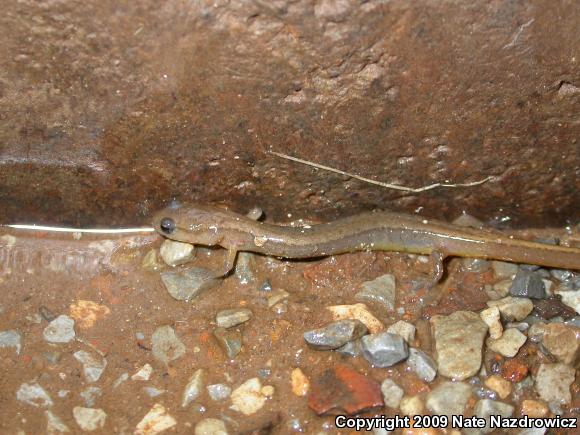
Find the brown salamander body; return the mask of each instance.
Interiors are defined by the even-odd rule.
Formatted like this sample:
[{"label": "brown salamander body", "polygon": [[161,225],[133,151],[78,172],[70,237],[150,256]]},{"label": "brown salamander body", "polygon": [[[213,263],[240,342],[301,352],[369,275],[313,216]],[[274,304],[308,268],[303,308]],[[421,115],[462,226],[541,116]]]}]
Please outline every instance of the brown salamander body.
[{"label": "brown salamander body", "polygon": [[160,234],[173,240],[208,246],[219,245],[229,250],[228,267],[233,267],[237,251],[248,251],[285,258],[310,258],[363,250],[397,251],[421,254],[440,253],[444,256],[476,257],[568,269],[580,269],[580,249],[532,242],[517,239],[495,232],[461,227],[437,221],[426,220],[421,217],[389,212],[371,212],[323,224],[301,227],[282,226],[259,222],[235,213],[211,206],[193,206],[177,208],[168,208],[156,214],[153,225]]}]

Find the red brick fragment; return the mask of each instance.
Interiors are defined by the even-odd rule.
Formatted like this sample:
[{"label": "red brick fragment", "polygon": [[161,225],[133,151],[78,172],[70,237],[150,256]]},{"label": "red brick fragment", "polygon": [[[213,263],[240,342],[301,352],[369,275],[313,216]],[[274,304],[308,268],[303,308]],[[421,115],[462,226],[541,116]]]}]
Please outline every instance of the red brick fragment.
[{"label": "red brick fragment", "polygon": [[357,414],[370,409],[384,406],[384,403],[379,383],[359,373],[346,365],[339,364],[327,370],[313,380],[307,404],[319,415],[324,414],[345,414],[350,415]]}]

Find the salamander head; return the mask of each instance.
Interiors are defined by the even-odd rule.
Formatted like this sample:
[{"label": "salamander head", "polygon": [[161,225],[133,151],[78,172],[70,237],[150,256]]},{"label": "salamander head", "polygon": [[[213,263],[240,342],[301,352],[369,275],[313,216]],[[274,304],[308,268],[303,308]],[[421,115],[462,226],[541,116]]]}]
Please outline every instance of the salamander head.
[{"label": "salamander head", "polygon": [[219,245],[223,238],[223,223],[230,213],[224,210],[215,207],[205,206],[181,206],[179,207],[169,207],[158,212],[154,216],[152,224],[156,231],[163,236],[173,240],[195,244],[210,246]]}]

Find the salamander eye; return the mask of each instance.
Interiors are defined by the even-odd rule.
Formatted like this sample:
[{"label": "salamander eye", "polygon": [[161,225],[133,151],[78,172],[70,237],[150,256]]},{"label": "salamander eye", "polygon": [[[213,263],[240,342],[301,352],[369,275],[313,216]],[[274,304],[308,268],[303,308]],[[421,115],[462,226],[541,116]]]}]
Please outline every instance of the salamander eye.
[{"label": "salamander eye", "polygon": [[174,220],[170,218],[167,217],[160,220],[160,228],[163,232],[167,234],[171,234],[175,229],[176,228],[176,224]]}]

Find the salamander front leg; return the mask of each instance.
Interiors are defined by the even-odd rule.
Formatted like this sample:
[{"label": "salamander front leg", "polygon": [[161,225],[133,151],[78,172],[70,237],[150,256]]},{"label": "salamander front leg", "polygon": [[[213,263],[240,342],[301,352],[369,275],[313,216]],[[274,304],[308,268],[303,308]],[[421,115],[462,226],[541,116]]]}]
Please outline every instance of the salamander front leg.
[{"label": "salamander front leg", "polygon": [[442,277],[444,272],[444,260],[446,256],[442,251],[433,250],[430,255],[433,266],[431,278],[427,285],[428,290],[432,288],[438,284]]},{"label": "salamander front leg", "polygon": [[224,277],[230,274],[231,272],[234,268],[236,263],[237,253],[237,249],[233,248],[229,248],[226,257],[223,274],[220,276]]}]

